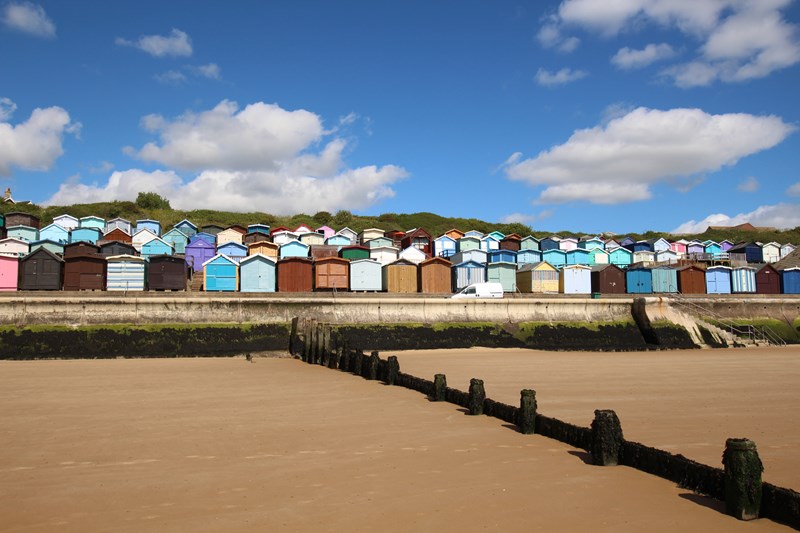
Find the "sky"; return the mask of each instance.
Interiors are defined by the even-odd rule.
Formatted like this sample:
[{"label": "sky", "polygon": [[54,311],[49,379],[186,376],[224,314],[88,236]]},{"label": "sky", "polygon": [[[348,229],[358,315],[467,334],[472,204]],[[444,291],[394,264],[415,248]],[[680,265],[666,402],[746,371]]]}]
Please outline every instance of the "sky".
[{"label": "sky", "polygon": [[291,214],[346,210],[363,215],[428,211],[445,216],[477,218],[493,222],[523,222],[536,230],[585,232],[702,231],[709,225],[752,224],[785,228],[800,226],[800,6],[791,0],[578,0],[519,2],[502,0],[222,2],[218,1],[0,1],[0,188],[11,187],[15,199],[50,205],[136,199],[138,192],[154,191],[169,199],[174,208]]}]

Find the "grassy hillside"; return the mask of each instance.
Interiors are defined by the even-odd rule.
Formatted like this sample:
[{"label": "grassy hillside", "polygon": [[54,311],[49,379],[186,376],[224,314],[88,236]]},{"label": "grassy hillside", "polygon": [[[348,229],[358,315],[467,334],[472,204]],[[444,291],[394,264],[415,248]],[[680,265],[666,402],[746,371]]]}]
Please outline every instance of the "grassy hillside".
[{"label": "grassy hillside", "polygon": [[[215,224],[225,227],[235,224],[246,225],[258,223],[294,228],[301,224],[307,224],[313,227],[328,225],[338,230],[346,226],[358,232],[366,228],[375,227],[385,230],[405,230],[422,227],[435,237],[452,228],[457,228],[463,231],[474,229],[483,232],[498,230],[505,234],[516,233],[522,236],[531,234],[538,238],[549,236],[552,232],[538,231],[526,225],[518,223],[505,224],[488,222],[472,218],[449,218],[426,212],[406,214],[386,213],[376,216],[356,216],[345,210],[336,213],[320,212],[313,215],[299,214],[288,216],[278,216],[261,212],[240,213],[208,210],[181,211],[172,209],[166,204],[152,206],[147,202],[116,201],[100,203],[42,207],[33,204],[17,205],[0,204],[0,212],[21,211],[34,214],[40,218],[43,226],[50,223],[54,216],[69,214],[78,218],[93,215],[108,219],[120,217],[133,221],[145,218],[159,220],[166,229],[185,218],[199,226]],[[628,234],[635,239],[645,239],[663,237],[670,239],[680,238],[706,240],[756,241],[800,244],[800,226],[790,230],[758,232],[709,230],[701,234],[674,236],[664,233],[651,231],[641,234]],[[585,228],[585,232],[560,231],[558,235],[578,237],[594,233],[599,228]]]}]

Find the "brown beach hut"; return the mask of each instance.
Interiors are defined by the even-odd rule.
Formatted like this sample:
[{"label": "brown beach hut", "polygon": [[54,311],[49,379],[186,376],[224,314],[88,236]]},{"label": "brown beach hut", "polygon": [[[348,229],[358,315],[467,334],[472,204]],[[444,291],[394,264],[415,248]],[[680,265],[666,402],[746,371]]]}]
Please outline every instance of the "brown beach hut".
[{"label": "brown beach hut", "polygon": [[332,290],[345,291],[349,290],[349,261],[335,256],[319,258],[314,264],[315,290]]},{"label": "brown beach hut", "polygon": [[400,259],[384,266],[382,272],[383,280],[383,286],[388,293],[418,293],[418,266],[412,262],[404,259]]},{"label": "brown beach hut", "polygon": [[110,231],[104,234],[101,240],[104,241],[116,241],[126,243],[128,244],[132,243],[132,236],[121,228],[115,228]]},{"label": "brown beach hut", "polygon": [[40,219],[36,216],[28,213],[20,212],[13,212],[5,214],[5,228],[17,226],[26,226],[38,229],[40,229]]},{"label": "brown beach hut", "polygon": [[517,233],[513,233],[506,236],[500,240],[499,245],[499,249],[509,250],[514,251],[519,251],[521,246],[521,238]]},{"label": "brown beach hut", "polygon": [[63,255],[65,260],[71,257],[90,255],[101,255],[101,250],[100,246],[84,241],[74,243],[71,243],[64,246],[64,253]]},{"label": "brown beach hut", "polygon": [[58,291],[62,289],[63,281],[64,260],[50,251],[44,248],[40,248],[35,251],[21,258],[19,272],[20,277],[19,284],[19,290],[51,290]]},{"label": "brown beach hut", "polygon": [[288,257],[278,261],[276,265],[277,286],[278,292],[311,292],[313,289],[313,263],[311,259],[298,257]]},{"label": "brown beach hut", "polygon": [[161,290],[182,291],[186,290],[190,271],[184,256],[180,255],[157,255],[149,257],[146,276],[147,282],[147,286],[149,290]]},{"label": "brown beach hut", "polygon": [[106,290],[106,279],[107,265],[106,258],[97,253],[75,254],[65,258],[64,265],[64,291],[95,290]]},{"label": "brown beach hut", "polygon": [[688,265],[677,269],[677,275],[678,291],[683,294],[706,294],[706,289],[705,270],[695,265]]},{"label": "brown beach hut", "polygon": [[316,260],[328,257],[338,257],[338,246],[332,245],[310,245],[310,254],[311,258]]},{"label": "brown beach hut", "polygon": [[624,271],[617,266],[612,264],[596,265],[591,267],[591,290],[594,293],[609,294],[626,294],[626,276]]},{"label": "brown beach hut", "polygon": [[759,294],[781,294],[780,274],[771,264],[766,264],[758,270],[755,275],[756,293]]},{"label": "brown beach hut", "polygon": [[428,294],[443,294],[452,292],[452,263],[444,258],[436,256],[426,260],[419,264],[418,271],[420,292]]},{"label": "brown beach hut", "polygon": [[270,241],[270,236],[268,231],[258,230],[246,233],[243,238],[243,244],[247,245],[263,241]]}]

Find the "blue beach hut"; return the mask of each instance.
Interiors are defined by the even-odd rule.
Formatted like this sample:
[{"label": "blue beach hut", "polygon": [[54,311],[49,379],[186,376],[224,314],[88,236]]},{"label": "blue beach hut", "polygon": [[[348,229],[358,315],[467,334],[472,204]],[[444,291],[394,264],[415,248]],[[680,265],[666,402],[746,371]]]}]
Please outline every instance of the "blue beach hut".
[{"label": "blue beach hut", "polygon": [[276,288],[276,267],[275,260],[262,254],[255,254],[242,259],[239,264],[240,272],[240,276],[241,292],[275,292]]},{"label": "blue beach hut", "polygon": [[204,239],[196,237],[188,243],[185,249],[186,260],[195,272],[202,270],[204,263],[216,255],[215,247],[213,243],[209,243]]},{"label": "blue beach hut", "polygon": [[161,224],[159,221],[150,219],[142,219],[136,221],[134,233],[141,231],[143,229],[147,229],[154,233],[157,237],[161,235]]},{"label": "blue beach hut", "polygon": [[563,266],[567,264],[566,259],[566,254],[563,250],[557,249],[548,249],[542,252],[542,260],[557,268]]},{"label": "blue beach hut", "polygon": [[471,284],[478,283],[486,281],[486,268],[484,264],[474,261],[467,261],[457,264],[452,267],[453,284],[457,292]]},{"label": "blue beach hut", "polygon": [[102,233],[98,228],[90,227],[79,227],[70,231],[70,238],[69,236],[70,243],[85,242],[95,244],[103,237]]},{"label": "blue beach hut", "polygon": [[328,245],[336,246],[340,248],[344,246],[349,246],[352,244],[350,240],[347,236],[340,234],[335,234],[325,239],[325,244]]},{"label": "blue beach hut", "polygon": [[784,269],[780,272],[781,276],[781,292],[784,294],[800,294],[800,267],[791,267]]},{"label": "blue beach hut", "polygon": [[185,234],[180,230],[175,227],[167,232],[161,238],[172,245],[176,254],[184,254],[186,245],[188,244],[189,236]]},{"label": "blue beach hut", "polygon": [[202,265],[204,272],[204,289],[208,292],[235,292],[238,287],[238,264],[232,259],[222,254],[218,254]]},{"label": "blue beach hut", "polygon": [[706,294],[731,294],[731,268],[726,266],[714,266],[706,269]]},{"label": "blue beach hut", "polygon": [[7,228],[6,234],[6,238],[13,238],[29,242],[35,241],[40,239],[38,229],[34,227],[25,225],[16,225]]},{"label": "blue beach hut", "polygon": [[177,229],[187,237],[187,239],[190,239],[198,233],[198,229],[197,226],[187,219],[184,219],[174,225],[173,229]]},{"label": "blue beach hut", "polygon": [[69,243],[69,232],[70,231],[55,223],[46,226],[39,231],[39,240],[47,240],[58,243],[65,244]]},{"label": "blue beach hut", "polygon": [[537,263],[542,261],[542,254],[539,250],[531,249],[521,249],[517,254],[517,264],[520,265],[526,264]]},{"label": "blue beach hut", "polygon": [[626,289],[628,294],[648,294],[653,292],[652,279],[652,274],[650,269],[642,268],[630,268],[626,270]]},{"label": "blue beach hut", "polygon": [[223,254],[237,262],[248,255],[248,246],[233,241],[229,241],[217,247],[217,254]]},{"label": "blue beach hut", "polygon": [[756,293],[756,268],[744,266],[743,267],[734,267],[731,272],[731,292],[736,293]]},{"label": "blue beach hut", "polygon": [[130,255],[119,255],[107,257],[107,266],[106,289],[109,291],[142,291],[145,289],[146,265],[146,261],[143,257]]},{"label": "blue beach hut", "polygon": [[491,263],[501,262],[516,263],[517,253],[516,251],[503,249],[499,249],[497,250],[493,250],[488,253],[488,262]]},{"label": "blue beach hut", "polygon": [[457,241],[448,235],[442,235],[434,239],[434,252],[436,256],[448,258],[457,252]]},{"label": "blue beach hut", "polygon": [[587,265],[591,264],[591,260],[590,251],[586,249],[580,248],[576,248],[566,252],[566,259],[567,265]]},{"label": "blue beach hut", "polygon": [[298,241],[290,241],[281,245],[279,249],[279,259],[282,259],[290,257],[298,257],[305,258],[309,257],[309,245]]},{"label": "blue beach hut", "polygon": [[202,240],[205,242],[214,246],[216,245],[216,237],[214,234],[203,232],[199,232],[193,236],[190,240],[190,242],[197,240]]},{"label": "blue beach hut", "polygon": [[174,250],[172,244],[159,237],[157,237],[143,244],[140,252],[142,257],[150,257],[158,255],[174,255]]}]

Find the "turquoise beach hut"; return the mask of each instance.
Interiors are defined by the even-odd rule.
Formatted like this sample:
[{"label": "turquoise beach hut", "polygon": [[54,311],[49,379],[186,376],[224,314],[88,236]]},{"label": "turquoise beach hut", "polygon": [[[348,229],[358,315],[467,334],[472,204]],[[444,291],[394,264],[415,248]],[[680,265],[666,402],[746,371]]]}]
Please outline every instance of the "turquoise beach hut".
[{"label": "turquoise beach hut", "polygon": [[626,266],[632,264],[632,252],[624,247],[619,247],[608,250],[607,248],[609,263],[618,266]]},{"label": "turquoise beach hut", "polygon": [[567,264],[566,257],[566,253],[562,250],[556,248],[552,248],[546,250],[542,252],[542,260],[557,268],[561,267]]},{"label": "turquoise beach hut", "polygon": [[566,259],[567,265],[589,265],[591,260],[590,250],[586,249],[580,248],[576,248],[566,252]]},{"label": "turquoise beach hut", "polygon": [[650,269],[644,268],[630,268],[626,270],[626,289],[628,294],[649,294],[653,292],[652,279],[652,274]]},{"label": "turquoise beach hut", "polygon": [[172,229],[165,233],[161,238],[172,245],[176,254],[184,254],[186,246],[189,241],[189,236],[175,227]]},{"label": "turquoise beach hut", "polygon": [[493,263],[489,263],[486,267],[486,281],[493,282],[499,282],[502,286],[504,292],[516,292],[516,275],[517,267],[516,263],[504,262],[495,262]]},{"label": "turquoise beach hut", "polygon": [[237,291],[238,285],[238,264],[232,259],[222,254],[218,254],[202,265],[204,272],[204,289],[208,292],[233,292]]},{"label": "turquoise beach hut", "polygon": [[38,229],[34,227],[25,225],[16,225],[7,228],[6,237],[9,238],[13,238],[29,242],[35,241],[40,239]]},{"label": "turquoise beach hut", "polygon": [[158,255],[174,255],[174,249],[172,244],[159,237],[157,237],[143,244],[140,252],[142,257],[150,257]]},{"label": "turquoise beach hut", "polygon": [[677,272],[674,268],[664,267],[659,267],[651,269],[652,285],[652,289],[653,293],[678,293],[677,278]]},{"label": "turquoise beach hut", "polygon": [[177,229],[187,237],[188,240],[195,236],[198,232],[197,226],[187,219],[184,219],[174,225],[173,229]]},{"label": "turquoise beach hut", "polygon": [[103,236],[100,229],[93,227],[79,227],[70,231],[70,238],[69,236],[70,243],[83,242],[87,242],[95,245]]},{"label": "turquoise beach hut", "polygon": [[239,264],[240,276],[241,292],[275,292],[276,288],[276,264],[274,259],[261,254],[255,254],[242,259]]},{"label": "turquoise beach hut", "polygon": [[39,231],[39,240],[47,240],[63,244],[69,243],[69,231],[63,227],[55,223],[46,226]]}]

